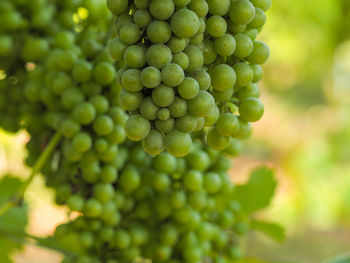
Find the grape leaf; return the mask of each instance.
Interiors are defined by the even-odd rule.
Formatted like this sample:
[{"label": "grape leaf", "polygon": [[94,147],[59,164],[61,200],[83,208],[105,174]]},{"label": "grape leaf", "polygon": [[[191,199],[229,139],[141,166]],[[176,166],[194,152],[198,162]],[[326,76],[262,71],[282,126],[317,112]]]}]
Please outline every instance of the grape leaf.
[{"label": "grape leaf", "polygon": [[[27,211],[27,207],[24,203],[21,207],[12,207],[5,212],[0,216],[0,261],[5,263],[12,262],[11,257],[10,257],[12,253],[21,249],[23,244],[26,240],[22,237],[18,236],[19,233],[23,233],[28,222]],[[1,178],[0,183],[0,208],[7,203],[20,189],[22,185],[22,181],[18,178],[7,175]]]},{"label": "grape leaf", "polygon": [[285,240],[286,238],[284,228],[279,225],[274,223],[261,221],[257,220],[252,220],[251,225],[251,227],[255,230],[259,231],[263,233],[276,241],[281,242]]},{"label": "grape leaf", "polygon": [[273,170],[263,166],[252,171],[250,178],[246,184],[237,186],[235,192],[234,196],[239,203],[241,204],[242,208],[245,212],[250,213],[266,207],[269,205],[274,194],[277,184],[274,175]]},{"label": "grape leaf", "polygon": [[325,261],[324,263],[350,263],[350,252],[343,254],[335,257],[331,259]]}]

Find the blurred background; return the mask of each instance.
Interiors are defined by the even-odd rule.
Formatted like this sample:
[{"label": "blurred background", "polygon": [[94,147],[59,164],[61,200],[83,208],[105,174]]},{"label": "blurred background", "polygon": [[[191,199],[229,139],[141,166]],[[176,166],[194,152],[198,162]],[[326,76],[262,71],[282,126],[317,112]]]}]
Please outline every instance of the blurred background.
[{"label": "blurred background", "polygon": [[[279,223],[286,228],[288,238],[285,242],[277,243],[253,232],[248,239],[248,250],[250,255],[272,262],[307,263],[319,263],[326,259],[350,250],[350,0],[295,0],[293,1],[274,1],[272,9],[268,13],[268,22],[260,38],[268,43],[272,51],[270,60],[265,66],[265,77],[262,86],[262,96],[266,109],[265,115],[261,121],[255,125],[253,137],[245,143],[243,154],[237,159],[233,160],[232,177],[237,182],[244,181],[250,170],[257,165],[266,164],[275,168],[279,183],[278,191],[271,206],[258,217]],[[66,211],[53,205],[53,194],[44,185],[40,178],[36,178],[27,195],[31,206],[31,222],[28,228],[29,233],[43,236],[51,233],[57,224],[65,221]],[[0,131],[0,174],[10,173],[28,176],[28,171],[21,162],[25,156],[24,143],[29,139],[25,133],[10,135]],[[50,251],[28,246],[23,253],[16,255],[16,262],[37,263],[45,262],[58,263],[61,256]]]}]

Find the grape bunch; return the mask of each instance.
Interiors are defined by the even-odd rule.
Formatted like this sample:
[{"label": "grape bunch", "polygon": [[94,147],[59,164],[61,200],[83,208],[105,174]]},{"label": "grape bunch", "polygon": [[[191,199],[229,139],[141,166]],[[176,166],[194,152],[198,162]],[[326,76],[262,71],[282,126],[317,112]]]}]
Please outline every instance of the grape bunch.
[{"label": "grape bunch", "polygon": [[129,141],[119,146],[119,166],[116,174],[108,169],[100,172],[97,181],[93,184],[78,173],[74,178],[66,174],[58,173],[47,178],[48,181],[59,180],[61,185],[55,185],[58,200],[63,200],[71,210],[80,213],[77,218],[56,228],[55,237],[62,242],[84,251],[86,255],[78,260],[74,257],[68,258],[63,262],[104,262],[109,263],[140,262],[134,260],[149,259],[153,262],[185,263],[202,262],[231,262],[242,257],[237,242],[240,236],[246,233],[249,227],[246,215],[241,213],[239,204],[233,198],[234,187],[227,173],[231,163],[219,152],[211,149],[195,141],[189,154],[184,158],[177,158],[165,152],[154,158],[143,151],[141,144]]},{"label": "grape bunch", "polygon": [[205,119],[214,107],[215,103],[213,96],[207,91],[210,86],[210,76],[203,68],[204,57],[199,47],[190,41],[197,33],[203,33],[205,26],[205,20],[189,9],[176,10],[174,1],[170,0],[161,1],[136,1],[129,5],[127,1],[108,1],[107,4],[114,15],[118,16],[115,27],[117,37],[111,41],[109,48],[113,58],[118,61],[123,61],[124,67],[118,71],[118,80],[122,88],[120,99],[121,106],[130,113],[125,129],[129,139],[135,141],[142,141],[144,150],[153,155],[158,155],[165,149],[174,156],[181,157],[189,152],[192,142],[190,132],[200,131],[204,126]]},{"label": "grape bunch", "polygon": [[262,69],[260,65],[266,61],[269,55],[269,49],[263,42],[254,40],[266,21],[265,11],[270,7],[271,0],[184,0],[180,1],[170,0],[110,0],[106,2],[110,10],[117,18],[115,25],[117,37],[111,41],[109,48],[111,56],[123,66],[118,73],[118,81],[122,88],[120,99],[121,106],[130,113],[125,127],[128,138],[134,141],[142,141],[144,150],[153,155],[159,154],[165,149],[175,156],[181,157],[187,154],[191,145],[191,135],[208,126],[207,143],[216,150],[225,150],[231,143],[231,138],[244,139],[250,134],[250,122],[258,121],[265,110],[259,98],[260,92],[256,83],[262,79]]},{"label": "grape bunch", "polygon": [[[2,0],[0,3],[0,110],[1,114],[0,123],[0,127],[11,132],[15,132],[26,125],[26,117],[34,114],[39,105],[28,105],[24,92],[24,86],[26,85],[28,72],[34,69],[38,64],[42,64],[49,54],[53,41],[55,46],[63,45],[71,36],[81,24],[87,25],[93,23],[97,20],[97,16],[105,17],[105,19],[99,19],[99,24],[106,24],[106,19],[111,17],[104,3],[100,1],[88,0],[64,0],[60,1],[48,0],[36,0],[32,1],[24,0]],[[89,17],[80,17],[77,13],[79,8],[82,10],[89,10]],[[74,21],[74,17],[80,21]]]}]

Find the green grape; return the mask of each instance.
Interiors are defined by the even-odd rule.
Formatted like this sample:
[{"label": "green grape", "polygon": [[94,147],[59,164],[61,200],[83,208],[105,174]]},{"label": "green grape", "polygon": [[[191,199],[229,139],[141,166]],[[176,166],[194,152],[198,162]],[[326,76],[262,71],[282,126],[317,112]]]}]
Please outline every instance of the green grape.
[{"label": "green grape", "polygon": [[160,85],[161,81],[161,73],[158,68],[151,66],[144,68],[141,73],[141,81],[144,86],[148,88],[154,88]]},{"label": "green grape", "polygon": [[212,92],[212,94],[216,101],[227,101],[231,99],[233,94],[234,94],[234,89],[233,88],[223,91],[219,91],[214,89]]},{"label": "green grape", "polygon": [[253,42],[247,35],[243,33],[239,33],[239,34],[234,35],[234,37],[236,41],[236,49],[234,53],[235,56],[239,58],[245,58],[249,56],[252,53],[253,49]]},{"label": "green grape", "polygon": [[191,38],[190,39],[189,43],[193,45],[198,45],[202,43],[204,39],[204,34],[202,33],[197,33],[196,35]]},{"label": "green grape", "polygon": [[174,130],[167,134],[165,138],[165,142],[166,150],[171,154],[177,157],[182,157],[186,155],[187,155],[190,150],[192,144],[192,140],[190,136],[188,134],[181,132],[177,130]]},{"label": "green grape", "polygon": [[136,45],[132,45],[127,48],[124,53],[124,60],[127,66],[135,68],[139,68],[143,67],[146,63],[146,55],[143,48],[140,46]]},{"label": "green grape", "polygon": [[168,118],[169,120],[170,115],[170,111],[166,108],[163,108],[159,110],[158,109],[157,116],[159,120],[166,121]]},{"label": "green grape", "polygon": [[92,145],[92,141],[91,137],[88,133],[82,132],[81,132],[74,136],[72,143],[76,151],[81,153],[84,152],[88,151],[91,147]]},{"label": "green grape", "polygon": [[147,136],[142,140],[142,145],[144,150],[149,154],[154,155],[158,155],[164,151],[165,147],[163,135],[161,133],[154,129],[151,129],[151,130]]},{"label": "green grape", "polygon": [[253,81],[253,83],[256,83],[262,80],[263,76],[263,70],[261,66],[259,65],[251,65],[251,67],[253,71],[254,76]]},{"label": "green grape", "polygon": [[201,90],[207,90],[210,88],[211,82],[211,78],[207,71],[200,69],[202,70],[196,70],[190,73],[190,76],[196,80],[197,80],[198,83]]},{"label": "green grape", "polygon": [[251,1],[254,6],[260,8],[265,11],[267,11],[271,6],[272,1],[270,0],[253,0]]},{"label": "green grape", "polygon": [[220,116],[220,111],[218,107],[216,106],[215,105],[206,117],[205,116],[205,121],[204,125],[205,127],[209,127],[213,126],[216,123]]},{"label": "green grape", "polygon": [[112,64],[111,64],[107,62],[101,62],[95,66],[93,70],[93,76],[95,81],[99,84],[104,85],[108,85],[112,83],[115,79],[116,75],[116,72]]},{"label": "green grape", "polygon": [[100,216],[102,212],[102,207],[101,203],[94,199],[88,199],[85,203],[84,209],[84,213],[87,217],[92,218],[96,218]]},{"label": "green grape", "polygon": [[149,7],[150,12],[154,18],[161,20],[166,20],[171,17],[174,12],[175,8],[173,0],[152,0]]},{"label": "green grape", "polygon": [[192,37],[198,32],[199,28],[199,19],[196,13],[188,9],[181,9],[178,11],[172,16],[171,21],[171,28],[173,32],[177,37],[182,38],[188,38]]},{"label": "green grape", "polygon": [[224,34],[224,35],[216,39],[215,40],[214,45],[216,53],[220,55],[221,56],[231,56],[234,52],[236,48],[236,42],[234,37],[233,37],[229,34]]},{"label": "green grape", "polygon": [[61,130],[64,136],[68,138],[72,138],[74,136],[79,132],[81,128],[78,122],[73,119],[69,118],[68,118],[64,120],[61,125]]},{"label": "green grape", "polygon": [[209,17],[208,21],[207,19],[206,31],[209,35],[215,38],[222,36],[226,33],[227,29],[227,25],[226,21],[223,17],[216,15],[212,15],[214,16]]},{"label": "green grape", "polygon": [[231,33],[236,34],[243,33],[247,29],[247,25],[237,25],[230,21],[228,21],[228,29]]},{"label": "green grape", "polygon": [[129,192],[133,191],[139,187],[141,182],[140,174],[139,173],[135,167],[129,165],[129,166],[126,167],[121,174],[119,180],[120,185],[124,191]]},{"label": "green grape", "polygon": [[190,71],[189,72],[194,70],[199,69],[203,66],[204,62],[204,57],[202,52],[200,48],[196,46],[192,45],[188,45],[184,51],[184,52],[187,56],[189,59],[189,65],[186,70],[186,71]]},{"label": "green grape", "polygon": [[25,61],[30,62],[34,62],[41,59],[47,54],[49,50],[49,46],[48,42],[44,39],[35,38],[31,38],[26,40],[24,44],[22,49],[21,56]]},{"label": "green grape", "polygon": [[162,44],[154,44],[147,49],[146,54],[146,60],[148,64],[148,65],[153,66],[160,69],[165,65],[170,63],[172,60],[172,53],[170,49],[166,46]]},{"label": "green grape", "polygon": [[170,246],[175,245],[178,240],[178,232],[175,226],[171,224],[166,224],[162,226],[159,233],[159,239],[162,244]]},{"label": "green grape", "polygon": [[215,66],[210,72],[210,76],[212,81],[212,85],[215,90],[221,91],[225,91],[230,89],[233,88],[236,83],[236,79],[237,79],[235,70],[233,68],[226,64],[222,64]]},{"label": "green grape", "polygon": [[239,122],[237,117],[233,114],[229,113],[225,113],[220,116],[216,124],[216,129],[219,134],[223,136],[232,136],[236,134],[238,132],[239,128]]},{"label": "green grape", "polygon": [[125,249],[129,247],[131,243],[131,238],[128,232],[122,229],[120,229],[115,231],[113,239],[115,244],[116,248],[121,249]]},{"label": "green grape", "polygon": [[146,9],[139,9],[134,13],[133,20],[134,18],[134,23],[141,28],[145,28],[152,22],[152,18],[148,10]]},{"label": "green grape", "polygon": [[234,65],[233,64],[233,68],[236,73],[237,78],[236,85],[236,86],[241,87],[243,87],[249,85],[253,80],[254,74],[252,69],[249,64],[248,64],[244,62],[241,62]]},{"label": "green grape", "polygon": [[187,190],[193,191],[197,191],[201,190],[202,185],[203,181],[202,174],[198,171],[192,170],[184,174],[183,181],[184,185]]},{"label": "green grape", "polygon": [[163,44],[167,42],[171,37],[172,34],[170,26],[167,22],[161,21],[154,21],[150,23],[147,28],[147,35],[150,41],[151,41],[156,44]]},{"label": "green grape", "polygon": [[214,43],[213,41],[209,39],[205,39],[201,45],[200,45],[204,58],[204,65],[211,65],[217,58],[217,53],[215,50]]},{"label": "green grape", "polygon": [[229,11],[229,15],[230,19],[234,24],[241,25],[246,25],[248,24],[254,19],[255,15],[255,9],[252,3],[248,0],[236,0],[238,1],[233,1],[231,2],[231,6]]},{"label": "green grape", "polygon": [[183,99],[190,100],[194,98],[198,95],[200,89],[199,86],[198,82],[194,79],[190,77],[186,77],[181,84],[177,88],[177,90],[179,94]]},{"label": "green grape", "polygon": [[93,124],[93,128],[97,135],[101,135],[100,136],[109,134],[113,131],[114,125],[112,118],[107,115],[100,115],[94,120]]},{"label": "green grape", "polygon": [[107,0],[107,5],[110,11],[116,16],[118,16],[126,11],[128,6],[128,1],[126,0]]},{"label": "green grape", "polygon": [[191,132],[195,129],[197,124],[196,119],[195,117],[188,113],[185,114],[185,115],[181,117],[176,119],[175,124],[176,129],[177,129],[182,132],[186,133]]},{"label": "green grape", "polygon": [[189,195],[188,201],[192,208],[193,208],[198,211],[199,211],[203,210],[207,203],[207,196],[205,192],[191,192]]},{"label": "green grape", "polygon": [[197,96],[193,99],[188,101],[188,109],[190,113],[196,117],[206,117],[210,112],[214,106],[215,105],[215,101],[211,94],[203,90],[200,90]]},{"label": "green grape", "polygon": [[106,112],[109,108],[109,102],[107,98],[101,95],[97,95],[90,97],[89,101],[94,107],[96,111],[96,113],[101,114]]},{"label": "green grape", "polygon": [[255,122],[259,120],[262,116],[264,112],[264,107],[262,103],[259,99],[255,98],[249,98],[249,97],[242,100],[239,106],[239,110],[241,118],[247,121],[251,122]]},{"label": "green grape", "polygon": [[212,128],[208,133],[207,138],[207,142],[210,147],[216,150],[220,151],[226,149],[228,146],[230,141],[230,137],[220,135],[215,128]]},{"label": "green grape", "polygon": [[96,198],[96,200],[102,203],[105,203],[109,201],[113,198],[114,194],[114,187],[110,184],[96,184],[94,187],[93,192],[94,190],[94,198]]},{"label": "green grape", "polygon": [[188,68],[189,64],[189,59],[187,55],[183,52],[179,52],[179,53],[173,55],[172,62],[173,63],[177,64],[178,65],[184,70],[186,70]]},{"label": "green grape", "polygon": [[230,7],[230,0],[207,0],[209,7],[209,12],[213,15],[225,16],[228,12]]},{"label": "green grape", "polygon": [[251,97],[259,98],[260,96],[260,92],[259,88],[257,84],[249,84],[248,86],[240,88],[238,92],[238,97],[241,101],[246,98]]},{"label": "green grape", "polygon": [[246,139],[250,136],[251,132],[251,125],[250,123],[246,121],[241,118],[239,118],[240,125],[238,126],[240,127],[239,130],[233,137],[237,139]]},{"label": "green grape", "polygon": [[180,118],[184,116],[186,114],[187,110],[187,104],[186,100],[183,99],[177,96],[176,96],[174,100],[170,106],[169,107],[170,115],[175,118]]},{"label": "green grape", "polygon": [[151,128],[150,122],[146,119],[140,115],[136,114],[131,116],[130,116],[125,125],[125,131],[128,138],[133,141],[139,141],[146,137],[149,133]]},{"label": "green grape", "polygon": [[184,7],[188,5],[191,1],[192,0],[174,0],[174,3],[176,7]]},{"label": "green grape", "polygon": [[165,65],[162,69],[161,74],[162,80],[164,84],[170,87],[174,87],[179,85],[183,83],[184,79],[185,78],[183,69],[178,65],[177,64],[171,63],[172,64]]},{"label": "green grape", "polygon": [[73,88],[69,88],[65,90],[62,94],[61,99],[62,106],[67,109],[71,109],[75,107],[78,104],[83,102],[84,98],[84,96],[79,89],[78,89],[74,87]]},{"label": "green grape", "polygon": [[242,150],[242,145],[240,141],[235,139],[231,138],[230,143],[228,147],[228,148],[225,149],[225,152],[229,154],[231,156],[237,156]]},{"label": "green grape", "polygon": [[221,189],[222,185],[222,181],[219,175],[215,173],[211,172],[209,172],[205,174],[204,177],[203,185],[206,191],[211,194],[217,193]]},{"label": "green grape", "polygon": [[81,102],[83,103],[80,103],[74,107],[73,114],[74,117],[80,124],[85,125],[89,124],[94,120],[96,115],[96,111],[94,107],[91,103],[85,102]]},{"label": "green grape", "polygon": [[255,11],[255,18],[248,24],[248,28],[259,29],[263,27],[265,25],[266,21],[266,16],[263,10],[259,8],[256,8]]},{"label": "green grape", "polygon": [[163,173],[154,173],[150,179],[151,181],[152,188],[157,191],[165,191],[169,186],[171,182],[167,174]]},{"label": "green grape", "polygon": [[159,109],[159,107],[155,105],[151,97],[146,97],[142,102],[140,106],[140,112],[142,116],[148,120],[154,120],[157,118],[157,114]]},{"label": "green grape", "polygon": [[73,211],[75,211],[82,212],[82,211],[84,207],[85,202],[82,196],[76,195],[74,195],[70,197],[67,202],[68,207]]},{"label": "green grape", "polygon": [[178,53],[182,51],[186,48],[186,39],[182,38],[179,38],[174,36],[168,41],[167,45],[171,50],[174,53]]},{"label": "green grape", "polygon": [[109,44],[108,49],[109,53],[113,59],[117,61],[121,61],[123,59],[125,50],[127,49],[128,45],[127,45],[119,38],[114,38]]},{"label": "green grape", "polygon": [[252,64],[263,64],[267,61],[268,57],[269,59],[270,51],[268,47],[264,42],[260,41],[254,41],[254,47],[252,52],[247,58],[248,61]]},{"label": "green grape", "polygon": [[190,9],[196,13],[199,18],[204,17],[206,16],[209,10],[209,8],[208,4],[206,0],[193,0],[189,3],[188,8]]},{"label": "green grape", "polygon": [[170,118],[165,121],[160,120],[156,120],[155,125],[158,131],[163,133],[167,133],[171,132],[174,128],[175,126],[175,122],[174,118]]},{"label": "green grape", "polygon": [[72,76],[76,81],[81,82],[86,82],[90,80],[91,78],[92,67],[91,64],[85,61],[78,61],[73,67],[72,72]]},{"label": "green grape", "polygon": [[153,88],[152,95],[152,99],[156,106],[157,105],[159,107],[167,107],[171,105],[175,98],[175,92],[173,88],[162,84],[154,89]]},{"label": "green grape", "polygon": [[141,79],[141,71],[136,69],[127,69],[122,75],[121,79],[121,83],[124,89],[131,92],[137,92],[142,90],[143,89],[143,85]]},{"label": "green grape", "polygon": [[108,184],[110,183],[114,183],[118,178],[118,173],[116,169],[111,165],[105,165],[101,170],[101,174],[100,176],[101,182]]},{"label": "green grape", "polygon": [[122,25],[119,32],[120,39],[126,44],[130,45],[134,44],[138,41],[141,36],[141,33],[139,27],[135,24],[129,23],[125,23],[127,24]]},{"label": "green grape", "polygon": [[133,111],[137,110],[140,106],[143,100],[143,96],[141,92],[134,93],[132,92],[127,91],[123,89],[120,94],[119,96],[119,100],[121,107],[125,110],[129,111]]}]

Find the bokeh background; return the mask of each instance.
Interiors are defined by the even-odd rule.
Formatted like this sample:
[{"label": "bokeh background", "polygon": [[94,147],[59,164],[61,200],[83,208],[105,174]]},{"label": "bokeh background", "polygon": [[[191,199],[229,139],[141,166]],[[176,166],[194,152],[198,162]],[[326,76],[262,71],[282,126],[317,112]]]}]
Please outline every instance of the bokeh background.
[{"label": "bokeh background", "polygon": [[[232,178],[237,182],[244,181],[250,170],[257,165],[266,164],[275,168],[279,183],[278,191],[270,208],[257,216],[261,218],[279,223],[285,227],[288,239],[281,243],[276,243],[259,234],[252,233],[247,240],[248,254],[271,262],[302,263],[319,263],[326,259],[350,250],[350,0],[294,0],[292,1],[274,1],[272,9],[268,13],[268,22],[260,38],[268,43],[272,51],[270,60],[265,66],[265,77],[262,83],[262,99],[266,106],[266,113],[262,120],[254,126],[254,135],[245,143],[242,155],[233,161]],[[27,230],[33,234],[43,236],[51,233],[57,224],[65,221],[66,213],[65,209],[53,205],[53,193],[45,187],[39,176],[30,188],[27,195],[31,208],[31,222]],[[10,173],[25,177],[29,174],[22,161],[26,154],[24,146],[29,137],[23,132],[12,136],[0,131],[0,174]],[[60,261],[60,255],[50,251],[28,245],[24,252],[15,256],[15,262],[55,263]]]}]

